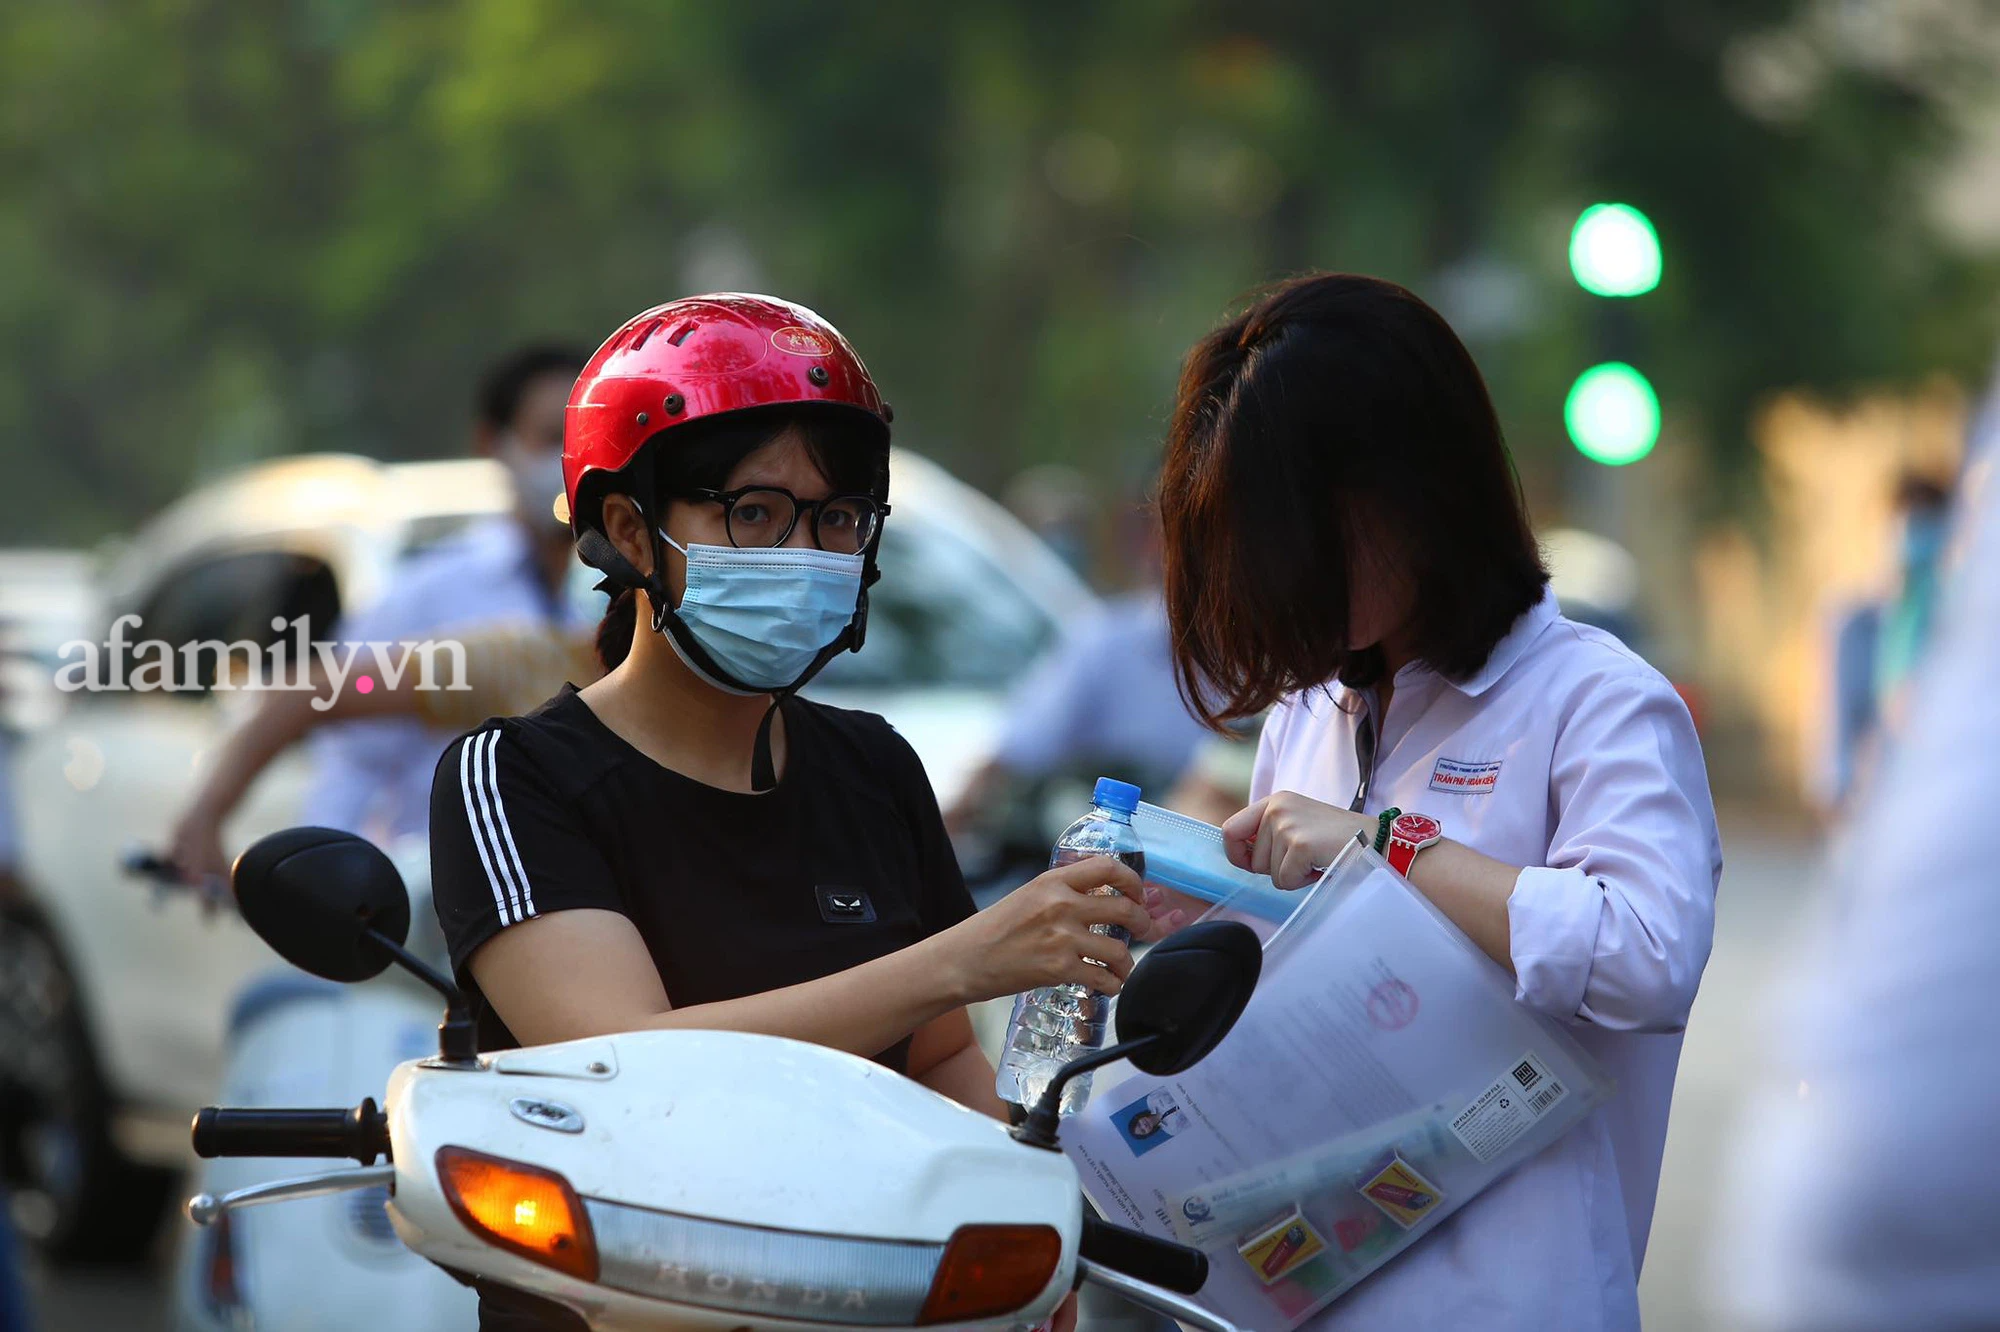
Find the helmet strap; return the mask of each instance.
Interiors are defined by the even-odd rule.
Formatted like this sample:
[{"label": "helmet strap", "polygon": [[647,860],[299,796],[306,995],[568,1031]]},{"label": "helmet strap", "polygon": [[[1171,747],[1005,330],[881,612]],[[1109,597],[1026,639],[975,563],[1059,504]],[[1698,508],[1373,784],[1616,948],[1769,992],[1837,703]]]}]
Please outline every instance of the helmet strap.
[{"label": "helmet strap", "polygon": [[642,575],[598,528],[592,527],[584,530],[576,539],[577,552],[582,562],[606,575],[597,585],[596,590],[610,592],[621,590],[645,590],[656,602],[661,598],[655,593],[659,585],[657,560],[654,575]]}]

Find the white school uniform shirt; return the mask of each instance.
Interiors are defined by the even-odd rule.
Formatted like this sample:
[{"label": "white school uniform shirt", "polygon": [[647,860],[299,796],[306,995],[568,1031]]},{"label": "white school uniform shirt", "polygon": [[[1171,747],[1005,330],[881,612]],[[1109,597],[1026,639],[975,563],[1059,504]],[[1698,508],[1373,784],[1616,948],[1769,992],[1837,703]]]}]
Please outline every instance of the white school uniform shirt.
[{"label": "white school uniform shirt", "polygon": [[[1608,633],[1563,619],[1552,593],[1545,592],[1469,679],[1454,682],[1417,663],[1397,673],[1362,812],[1393,806],[1437,817],[1445,836],[1522,870],[1507,904],[1518,1001],[1563,1022],[1617,1081],[1616,1094],[1572,1132],[1468,1203],[1406,1254],[1304,1325],[1308,1328],[1638,1329],[1637,1280],[1653,1209],[1681,1036],[1710,947],[1721,852],[1702,755],[1690,714],[1670,683]],[[1261,739],[1251,798],[1288,790],[1346,809],[1357,788],[1356,730],[1365,709],[1363,698],[1338,685],[1287,698],[1273,711]]]}]

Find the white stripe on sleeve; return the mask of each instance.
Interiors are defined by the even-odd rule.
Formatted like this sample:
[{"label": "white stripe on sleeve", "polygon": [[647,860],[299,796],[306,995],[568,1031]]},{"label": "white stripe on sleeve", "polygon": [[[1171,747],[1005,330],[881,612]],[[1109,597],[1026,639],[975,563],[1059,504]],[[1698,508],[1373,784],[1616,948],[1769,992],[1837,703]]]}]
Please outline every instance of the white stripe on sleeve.
[{"label": "white stripe on sleeve", "polygon": [[494,744],[489,751],[489,764],[493,779],[491,795],[494,815],[512,868],[513,879],[519,883],[521,901],[517,909],[517,921],[536,915],[529,878],[518,852],[505,811],[501,793],[497,781],[497,746],[500,735],[497,731],[493,733]]},{"label": "white stripe on sleeve", "polygon": [[475,805],[474,786],[471,765],[474,753],[484,736],[472,736],[461,745],[460,777],[470,833],[493,893],[500,924],[503,928],[511,922],[505,894],[487,847],[481,817]]},{"label": "white stripe on sleeve", "polygon": [[521,900],[521,887],[503,853],[497,810],[499,795],[497,768],[497,748],[501,732],[488,731],[482,738],[485,742],[480,754],[475,756],[473,771],[493,861],[505,883],[513,920],[518,922],[524,919]]}]

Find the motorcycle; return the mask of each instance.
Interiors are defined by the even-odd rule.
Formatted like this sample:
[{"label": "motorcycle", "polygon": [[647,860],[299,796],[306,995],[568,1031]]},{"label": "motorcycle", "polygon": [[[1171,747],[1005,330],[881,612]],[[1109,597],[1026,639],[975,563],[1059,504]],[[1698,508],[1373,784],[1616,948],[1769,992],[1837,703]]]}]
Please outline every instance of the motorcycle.
[{"label": "motorcycle", "polygon": [[[440,1332],[477,1327],[476,1299],[471,1291],[400,1244],[382,1208],[384,1189],[321,1198],[187,1232],[176,1245],[170,1283],[175,1332],[229,1332],[250,1328],[283,1328],[291,1332],[329,1332],[366,1326],[379,1332]],[[283,966],[249,980],[231,1001],[220,1096],[231,1104],[254,1107],[351,1097],[380,1086],[390,1069],[433,1048],[436,1008],[427,985],[398,975],[393,982],[348,988]],[[428,907],[428,851],[420,838],[391,849],[391,856],[411,885],[416,927],[408,943],[421,957],[443,960],[446,948]],[[185,882],[171,862],[136,850],[123,860],[126,873],[153,881],[159,893],[192,896],[207,913],[230,909],[224,881]],[[253,1157],[206,1162],[196,1182],[201,1193],[222,1194],[270,1181],[287,1164]]]},{"label": "motorcycle", "polygon": [[1206,1332],[1236,1331],[1189,1299],[1207,1279],[1201,1252],[1109,1224],[1088,1213],[1075,1168],[1057,1147],[1061,1090],[1072,1077],[1121,1059],[1162,1078],[1185,1070],[1215,1048],[1247,1003],[1262,961],[1255,934],[1232,921],[1194,925],[1153,948],[1130,974],[1117,1009],[1118,1042],[1073,1060],[1013,1131],[863,1058],[785,1038],[721,1031],[647,1030],[479,1055],[470,1010],[452,981],[406,949],[410,904],[394,865],[377,847],[349,834],[303,827],[268,836],[237,861],[232,888],[243,919],[291,963],[328,980],[353,984],[397,964],[445,998],[437,1055],[397,1066],[380,1108],[371,1097],[341,1109],[203,1108],[192,1126],[199,1156],[351,1157],[358,1167],[195,1196],[186,1207],[193,1222],[211,1227],[257,1204],[381,1189],[389,1225],[409,1250],[462,1277],[524,1292],[598,1329],[864,1329],[930,1326],[1022,1330],[1047,1320],[1072,1289],[1089,1282]]}]

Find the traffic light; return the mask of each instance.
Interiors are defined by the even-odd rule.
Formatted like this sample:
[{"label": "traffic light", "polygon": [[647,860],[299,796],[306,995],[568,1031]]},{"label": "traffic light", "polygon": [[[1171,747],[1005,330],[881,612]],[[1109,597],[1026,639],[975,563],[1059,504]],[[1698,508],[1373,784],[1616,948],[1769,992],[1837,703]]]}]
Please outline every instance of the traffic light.
[{"label": "traffic light", "polygon": [[1662,262],[1657,234],[1648,218],[1638,210],[1622,203],[1597,203],[1584,210],[1573,227],[1569,252],[1572,272],[1580,286],[1595,295],[1612,298],[1635,297],[1655,289],[1661,276]]},{"label": "traffic light", "polygon": [[1570,389],[1564,407],[1565,425],[1576,448],[1588,459],[1609,466],[1623,466],[1645,457],[1656,443],[1661,425],[1658,397],[1644,374],[1620,355],[1634,355],[1624,344],[1637,342],[1631,321],[1614,302],[1650,293],[1659,283],[1663,265],[1657,233],[1645,214],[1628,204],[1607,202],[1585,208],[1573,226],[1568,254],[1573,275],[1583,289],[1612,303],[1595,311],[1593,340],[1602,359],[1579,375]]},{"label": "traffic light", "polygon": [[1660,412],[1657,396],[1643,374],[1625,362],[1611,361],[1594,365],[1578,376],[1567,397],[1564,410],[1565,425],[1578,450],[1595,462],[1613,466],[1625,465],[1643,457],[1652,449],[1660,430]]}]

